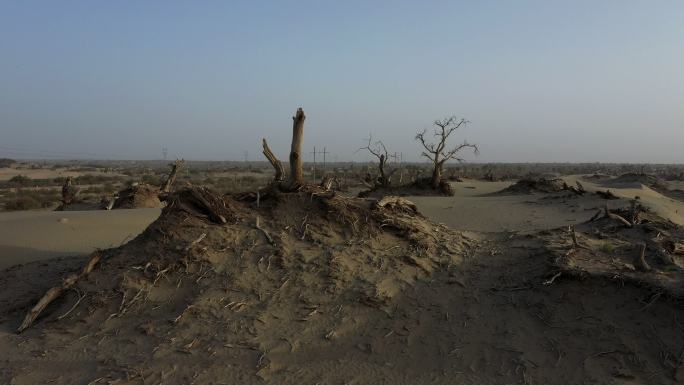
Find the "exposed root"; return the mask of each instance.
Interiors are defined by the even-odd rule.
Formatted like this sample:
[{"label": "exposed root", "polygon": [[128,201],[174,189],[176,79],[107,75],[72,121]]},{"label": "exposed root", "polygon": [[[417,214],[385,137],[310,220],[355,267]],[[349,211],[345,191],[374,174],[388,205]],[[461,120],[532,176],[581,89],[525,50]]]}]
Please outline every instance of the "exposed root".
[{"label": "exposed root", "polygon": [[44,309],[52,302],[59,297],[66,291],[76,284],[77,281],[89,274],[100,260],[102,254],[98,251],[92,255],[88,262],[80,272],[71,274],[65,278],[60,286],[56,286],[48,290],[44,295],[28,313],[22,323],[17,330],[18,334],[29,328]]}]

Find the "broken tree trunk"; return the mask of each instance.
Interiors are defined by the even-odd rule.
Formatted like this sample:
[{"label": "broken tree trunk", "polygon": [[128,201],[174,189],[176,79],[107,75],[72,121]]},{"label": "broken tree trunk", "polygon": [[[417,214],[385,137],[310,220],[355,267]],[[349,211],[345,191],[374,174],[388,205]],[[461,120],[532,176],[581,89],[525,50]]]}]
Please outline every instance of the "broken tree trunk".
[{"label": "broken tree trunk", "polygon": [[303,169],[302,147],[305,116],[303,109],[299,108],[293,118],[293,131],[291,147],[291,152],[289,158],[291,172],[290,175],[290,184],[293,189],[304,184]]},{"label": "broken tree trunk", "polygon": [[68,176],[62,188],[62,209],[65,209],[75,201],[78,190],[73,184],[73,178]]},{"label": "broken tree trunk", "polygon": [[73,273],[66,277],[59,286],[56,286],[48,290],[44,295],[27,314],[24,320],[17,330],[18,334],[29,328],[44,309],[53,301],[58,298],[66,291],[76,284],[78,280],[90,273],[101,258],[100,251],[94,253],[88,262],[79,273]]},{"label": "broken tree trunk", "polygon": [[180,160],[176,160],[172,167],[171,171],[168,177],[161,187],[160,191],[163,193],[170,193],[177,177],[177,174],[184,164],[184,160]]},{"label": "broken tree trunk", "polygon": [[269,147],[265,138],[262,139],[263,149],[263,153],[266,157],[275,170],[275,175],[274,179],[277,183],[284,179],[284,169],[280,161],[273,153]]},{"label": "broken tree trunk", "polygon": [[633,227],[632,223],[631,223],[621,216],[610,212],[607,204],[606,203],[604,210],[604,217],[613,219],[625,225],[626,227],[631,228]]},{"label": "broken tree trunk", "polygon": [[634,266],[636,270],[644,272],[652,270],[651,269],[651,268],[648,264],[645,259],[646,244],[641,244],[638,249],[638,253],[636,257],[634,262]]}]

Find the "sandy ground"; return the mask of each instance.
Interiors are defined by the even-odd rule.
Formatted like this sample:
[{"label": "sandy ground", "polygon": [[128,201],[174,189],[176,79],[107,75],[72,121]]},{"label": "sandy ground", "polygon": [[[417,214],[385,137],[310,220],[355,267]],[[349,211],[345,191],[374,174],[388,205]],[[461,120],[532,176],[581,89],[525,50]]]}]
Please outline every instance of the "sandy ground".
[{"label": "sandy ground", "polygon": [[13,167],[9,168],[0,168],[0,181],[6,181],[17,175],[22,175],[34,179],[50,179],[60,177],[76,177],[84,175],[103,176],[124,176],[121,174],[113,173],[109,173],[101,171],[70,171],[65,168],[50,169],[46,168],[30,169],[32,168],[20,168]]},{"label": "sandy ground", "polygon": [[[420,223],[428,231],[419,237],[448,249],[428,257],[412,258],[408,242],[392,232],[350,244],[310,207],[286,215],[295,205],[286,203],[282,212],[261,214],[271,234],[279,234],[279,253],[246,221],[240,226],[217,227],[198,220],[180,221],[128,244],[93,273],[80,288],[88,295],[79,306],[81,292],[71,290],[39,323],[19,336],[14,331],[23,314],[43,291],[85,262],[83,258],[12,267],[0,277],[0,380],[16,385],[41,384],[317,384],[620,384],[684,384],[684,307],[644,288],[609,279],[579,279],[562,276],[548,284],[555,271],[549,269],[550,250],[531,232],[585,221],[607,202],[589,194],[582,197],[559,194],[492,196],[508,184],[469,181],[457,184],[455,198],[411,197],[426,216],[468,232],[456,232]],[[92,225],[111,227],[114,220],[104,221],[108,214],[136,217],[142,222],[143,210],[123,210],[118,212],[66,213],[19,213],[2,228],[17,226],[34,214],[37,228],[23,227],[29,237],[14,243],[26,245],[59,229],[57,220],[64,215],[91,215]],[[169,273],[165,264],[146,263],[161,248],[163,255],[182,249],[198,259],[195,265]],[[662,212],[681,206],[637,185],[611,191],[629,198],[638,192],[646,205]],[[298,236],[305,211],[311,222],[310,233]],[[190,248],[200,233],[210,234],[194,249]],[[112,243],[118,244],[128,235],[123,231]],[[42,277],[32,282],[20,278],[28,275]],[[605,187],[582,182],[588,190]],[[19,228],[9,240],[23,234]],[[154,278],[151,288],[143,283]],[[121,285],[113,283],[122,274]]]},{"label": "sandy ground", "polygon": [[[603,200],[593,194],[577,197],[567,194],[491,195],[513,184],[512,182],[488,182],[468,180],[458,183],[452,183],[456,196],[440,198],[413,196],[407,198],[416,203],[421,213],[435,221],[443,223],[454,229],[487,232],[529,232],[577,224],[586,221],[607,203],[614,206],[625,203]],[[572,185],[579,179],[589,192],[609,189],[618,196],[628,199],[639,196],[643,204],[658,214],[680,225],[684,225],[684,203],[667,197],[650,188],[638,183],[616,186],[586,181],[579,176],[570,176],[562,178]]]},{"label": "sandy ground", "polygon": [[[421,213],[433,220],[457,230],[466,230],[478,232],[519,232],[524,233],[577,224],[585,221],[607,202],[591,194],[578,198],[562,194],[558,196],[539,194],[502,196],[491,194],[510,186],[513,182],[488,182],[468,180],[452,184],[456,193],[455,197],[407,197],[417,205]],[[131,210],[68,212],[50,212],[40,211],[0,213],[0,269],[16,264],[61,256],[82,255],[98,248],[114,247],[137,235],[159,215],[159,209],[135,209]],[[641,184],[630,184],[618,186],[586,181],[580,176],[569,176],[564,178],[570,185],[579,179],[588,191],[611,189],[616,195],[626,198],[640,196],[644,204],[660,215],[684,226],[684,203],[667,197]],[[610,205],[618,205],[609,200]]]},{"label": "sandy ground", "polygon": [[41,211],[6,212],[0,213],[0,269],[17,264],[63,256],[73,256],[87,254],[98,248],[108,248],[118,246],[137,235],[159,216],[160,209],[137,209],[131,210],[96,211],[75,211],[69,212]]}]

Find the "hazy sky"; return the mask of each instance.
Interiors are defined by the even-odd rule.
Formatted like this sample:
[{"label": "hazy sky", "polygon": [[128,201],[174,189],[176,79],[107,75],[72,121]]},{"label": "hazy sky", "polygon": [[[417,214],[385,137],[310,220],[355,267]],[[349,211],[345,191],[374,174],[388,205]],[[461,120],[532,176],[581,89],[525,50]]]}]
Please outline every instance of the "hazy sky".
[{"label": "hazy sky", "polygon": [[465,139],[480,144],[481,155],[465,157],[475,162],[580,161],[684,163],[684,2],[680,1],[313,1],[56,1],[0,0],[0,157],[97,158],[160,159],[163,145],[169,148],[169,158],[239,160],[247,150],[251,160],[261,159],[260,138],[267,137],[279,158],[287,159],[293,112],[301,105],[306,112],[305,149],[327,146],[331,159],[370,159],[364,154],[353,154],[370,132],[393,151],[403,152],[406,160],[418,160],[419,148],[413,138],[418,130],[429,127],[434,118],[455,114],[473,122],[458,133],[455,142]]}]

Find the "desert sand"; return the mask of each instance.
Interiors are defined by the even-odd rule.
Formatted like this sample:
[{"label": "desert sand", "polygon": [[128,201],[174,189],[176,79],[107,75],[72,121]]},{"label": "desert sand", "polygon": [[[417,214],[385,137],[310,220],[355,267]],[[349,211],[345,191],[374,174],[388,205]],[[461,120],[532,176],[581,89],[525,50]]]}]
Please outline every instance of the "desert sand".
[{"label": "desert sand", "polygon": [[160,209],[134,209],[136,210],[90,211],[25,211],[0,213],[0,270],[13,265],[62,256],[76,256],[88,254],[95,250],[116,247],[134,238],[159,216]]},{"label": "desert sand", "polygon": [[[607,202],[613,209],[628,207],[628,200],[605,201],[590,192],[610,188],[616,195],[630,199],[638,194],[653,218],[663,217],[681,225],[683,204],[640,184],[618,186],[588,181],[580,177],[565,177],[569,184],[579,179],[589,192],[581,197],[564,193],[511,195],[494,194],[512,183],[469,181],[454,183],[455,197],[407,197],[426,218],[402,206],[394,209],[367,209],[369,200],[324,199],[304,194],[288,198],[262,199],[262,204],[231,202],[225,215],[229,225],[219,226],[202,216],[171,209],[137,238],[130,240],[158,216],[159,210],[6,213],[0,216],[1,238],[5,265],[37,259],[86,253],[96,247],[123,246],[106,252],[100,266],[75,289],[50,306],[23,335],[14,333],[27,310],[50,287],[83,265],[88,257],[62,258],[8,267],[0,276],[0,381],[13,384],[303,384],[673,384],[684,383],[684,311],[679,297],[656,285],[661,277],[679,278],[678,271],[660,270],[649,272],[650,281],[637,279],[623,246],[635,230],[618,228],[610,219],[588,222]],[[572,252],[605,265],[618,266],[619,278],[589,275],[586,270],[560,267],[574,261]],[[614,259],[609,251],[589,256],[613,233],[618,235]],[[573,247],[567,228],[578,225],[578,245]],[[261,230],[254,227],[255,213],[261,217]]]}]

